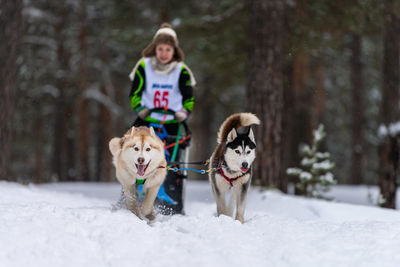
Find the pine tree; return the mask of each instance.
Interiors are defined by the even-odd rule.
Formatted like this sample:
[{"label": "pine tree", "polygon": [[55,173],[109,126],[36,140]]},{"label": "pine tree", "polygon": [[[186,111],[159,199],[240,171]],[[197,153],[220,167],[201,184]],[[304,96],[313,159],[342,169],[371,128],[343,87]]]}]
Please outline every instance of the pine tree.
[{"label": "pine tree", "polygon": [[334,176],[331,172],[336,165],[330,160],[330,153],[326,152],[319,152],[320,146],[326,135],[324,127],[321,123],[317,130],[313,130],[313,142],[311,147],[308,145],[304,145],[301,150],[301,154],[302,158],[301,163],[302,168],[287,168],[287,175],[297,176],[300,181],[295,185],[304,196],[316,198],[325,198],[322,193],[329,191],[331,185],[336,184]]},{"label": "pine tree", "polygon": [[282,147],[283,142],[282,138],[283,94],[283,77],[282,68],[284,60],[283,46],[284,40],[285,9],[286,7],[283,1],[275,0],[271,1],[253,0],[249,4],[251,13],[250,23],[249,40],[251,40],[249,44],[250,50],[249,59],[247,93],[246,97],[248,110],[259,117],[263,126],[256,130],[255,135],[257,139],[257,160],[254,166],[254,177],[259,177],[262,186],[270,186],[278,188],[285,192],[287,187],[286,180],[281,177],[281,161],[283,152]]}]

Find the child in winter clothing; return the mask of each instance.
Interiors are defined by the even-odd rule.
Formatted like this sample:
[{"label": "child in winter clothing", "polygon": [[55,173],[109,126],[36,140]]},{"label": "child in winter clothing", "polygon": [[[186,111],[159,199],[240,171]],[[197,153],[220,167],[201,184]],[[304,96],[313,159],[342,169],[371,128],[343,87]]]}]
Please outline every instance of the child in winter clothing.
[{"label": "child in winter clothing", "polygon": [[[184,54],[179,46],[176,33],[169,24],[163,23],[153,38],[152,42],[142,51],[143,58],[138,61],[129,76],[132,81],[132,85],[130,95],[131,106],[138,116],[133,125],[136,126],[148,125],[154,121],[162,121],[165,129],[169,135],[177,135],[179,123],[185,121],[193,110],[194,101],[193,92],[193,88],[196,83],[193,75],[191,71],[183,62]],[[166,179],[160,190],[156,200],[156,205],[162,214],[167,214],[184,213],[183,208],[183,189],[184,187],[183,174],[168,172]],[[175,115],[166,115],[150,111],[155,108],[162,108],[172,110]],[[176,155],[179,159],[180,150],[178,150]],[[173,149],[169,149],[171,155]],[[167,194],[160,196],[160,194]],[[171,201],[164,201],[170,199]]]},{"label": "child in winter clothing", "polygon": [[156,33],[151,43],[142,52],[143,58],[140,59],[130,74],[132,85],[130,94],[131,108],[136,111],[138,118],[133,125],[149,125],[146,121],[151,121],[148,115],[154,119],[161,120],[163,114],[150,114],[150,110],[154,108],[165,108],[175,111],[174,117],[170,116],[165,119],[167,121],[173,119],[172,123],[177,123],[186,120],[192,111],[194,103],[193,88],[196,83],[193,75],[189,68],[183,62],[184,55],[178,44],[177,36],[175,32],[168,23],[164,23]]}]

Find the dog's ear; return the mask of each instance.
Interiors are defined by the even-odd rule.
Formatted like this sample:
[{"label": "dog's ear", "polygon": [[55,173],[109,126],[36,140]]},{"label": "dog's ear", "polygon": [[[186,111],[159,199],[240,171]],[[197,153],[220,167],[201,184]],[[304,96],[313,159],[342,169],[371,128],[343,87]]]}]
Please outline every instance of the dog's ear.
[{"label": "dog's ear", "polygon": [[133,126],[130,130],[130,136],[133,136],[135,131],[135,127]]},{"label": "dog's ear", "polygon": [[109,148],[113,156],[117,154],[121,149],[122,148],[121,143],[121,138],[119,138],[115,137],[111,139],[109,143]]},{"label": "dog's ear", "polygon": [[154,137],[156,136],[155,132],[153,127],[152,126],[148,129],[150,130],[150,135]]},{"label": "dog's ear", "polygon": [[250,127],[248,134],[249,139],[255,144],[256,143],[255,140],[254,134],[252,129]]},{"label": "dog's ear", "polygon": [[229,143],[233,141],[237,136],[237,132],[236,129],[232,129],[229,133],[227,137],[227,143]]}]

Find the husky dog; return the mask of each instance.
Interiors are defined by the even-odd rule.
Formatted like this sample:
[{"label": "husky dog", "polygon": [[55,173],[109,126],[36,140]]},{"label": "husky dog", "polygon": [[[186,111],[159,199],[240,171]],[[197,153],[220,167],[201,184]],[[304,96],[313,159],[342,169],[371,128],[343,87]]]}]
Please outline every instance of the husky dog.
[{"label": "husky dog", "polygon": [[[259,119],[253,114],[249,113],[239,113],[232,115],[225,120],[219,129],[217,142],[218,144],[210,159],[210,167],[212,170],[209,174],[209,178],[213,193],[216,200],[218,216],[222,214],[229,216],[233,216],[234,203],[236,199],[236,215],[235,219],[243,223],[247,192],[251,181],[251,166],[255,158],[255,150],[256,146],[253,131],[249,126],[260,123]],[[225,198],[225,193],[231,190],[231,196],[228,205],[226,205]]]},{"label": "husky dog", "polygon": [[152,127],[149,128],[142,126],[140,127],[133,127],[125,133],[125,135],[121,138],[114,137],[109,143],[109,147],[113,157],[113,163],[116,169],[116,177],[121,184],[126,198],[126,204],[128,209],[140,218],[139,208],[137,203],[135,191],[136,184],[143,183],[145,195],[141,208],[141,214],[151,221],[155,218],[154,203],[158,191],[166,176],[166,161],[164,151],[164,145],[154,131]]}]

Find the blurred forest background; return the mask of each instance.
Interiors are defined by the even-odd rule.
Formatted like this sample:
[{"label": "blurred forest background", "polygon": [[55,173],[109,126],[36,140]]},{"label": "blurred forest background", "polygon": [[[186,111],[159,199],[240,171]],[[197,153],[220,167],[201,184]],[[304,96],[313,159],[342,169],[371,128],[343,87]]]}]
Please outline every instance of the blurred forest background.
[{"label": "blurred forest background", "polygon": [[[1,123],[0,148],[1,154],[0,179],[22,182],[91,181],[113,181],[114,174],[107,142],[114,136],[121,136],[135,119],[128,97],[130,86],[128,75],[161,23],[168,22],[174,27],[185,55],[185,61],[194,73],[198,83],[195,93],[195,106],[189,124],[194,135],[191,150],[191,160],[206,160],[216,145],[216,133],[221,122],[231,113],[247,111],[257,113],[263,124],[255,129],[259,152],[254,172],[254,183],[279,188],[285,192],[290,181],[285,172],[288,167],[299,166],[299,146],[304,143],[311,144],[312,131],[321,123],[325,125],[327,137],[323,145],[325,151],[330,152],[336,165],[334,173],[339,183],[364,184],[379,184],[389,202],[395,198],[393,191],[397,186],[399,155],[399,134],[386,130],[400,120],[399,99],[400,0],[335,0],[255,0],[149,1],[121,0],[0,0]],[[206,178],[192,175],[190,179]]]}]

